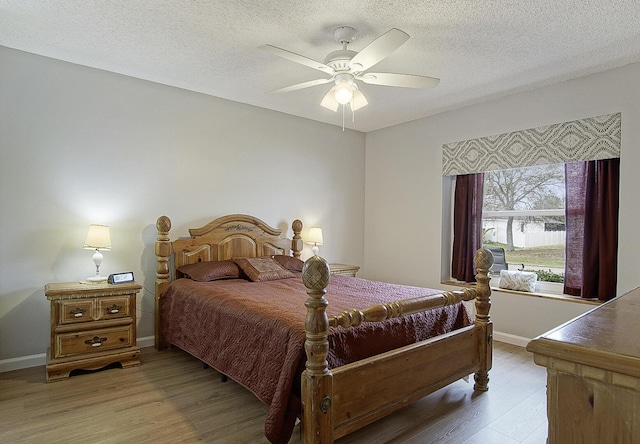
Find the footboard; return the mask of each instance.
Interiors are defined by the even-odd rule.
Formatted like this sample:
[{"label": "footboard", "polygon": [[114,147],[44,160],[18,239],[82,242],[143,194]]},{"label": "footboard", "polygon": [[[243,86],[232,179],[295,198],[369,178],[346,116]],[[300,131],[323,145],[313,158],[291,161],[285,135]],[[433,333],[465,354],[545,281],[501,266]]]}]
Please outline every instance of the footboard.
[{"label": "footboard", "polygon": [[[362,310],[349,310],[329,320],[325,311],[327,302],[324,296],[330,276],[328,266],[322,258],[316,256],[307,261],[303,270],[303,280],[308,290],[305,350],[307,354],[306,369],[302,376],[302,439],[304,443],[329,443],[395,411],[471,373],[475,373],[475,390],[484,391],[488,389],[488,372],[491,367],[492,345],[492,327],[489,316],[490,294],[488,271],[492,264],[492,254],[484,249],[479,249],[474,260],[478,272],[476,287],[378,305]],[[327,366],[328,343],[327,338],[329,326],[354,326],[364,322],[373,322],[454,304],[475,299],[476,317],[473,325],[433,338],[403,347],[331,370]]]}]

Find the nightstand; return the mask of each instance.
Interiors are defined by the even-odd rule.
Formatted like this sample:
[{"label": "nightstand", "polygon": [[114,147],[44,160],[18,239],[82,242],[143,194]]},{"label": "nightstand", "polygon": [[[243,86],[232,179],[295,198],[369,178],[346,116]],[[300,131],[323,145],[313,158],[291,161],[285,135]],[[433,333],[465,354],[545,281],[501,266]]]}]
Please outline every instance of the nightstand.
[{"label": "nightstand", "polygon": [[360,268],[359,266],[343,264],[339,264],[333,263],[335,264],[329,264],[331,274],[345,275],[355,277]]},{"label": "nightstand", "polygon": [[124,368],[140,364],[139,356],[140,350],[136,343],[136,294],[143,288],[135,283],[120,284],[71,282],[69,283],[50,283],[45,286],[45,294],[51,305],[51,341],[47,356],[46,373],[47,382],[55,381],[67,378],[73,369],[96,370],[117,362]]}]

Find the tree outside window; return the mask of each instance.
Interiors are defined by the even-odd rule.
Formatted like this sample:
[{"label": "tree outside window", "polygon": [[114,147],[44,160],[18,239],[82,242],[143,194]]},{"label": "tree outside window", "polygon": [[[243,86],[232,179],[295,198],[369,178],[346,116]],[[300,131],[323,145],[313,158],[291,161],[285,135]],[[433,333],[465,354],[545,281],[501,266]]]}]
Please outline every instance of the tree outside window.
[{"label": "tree outside window", "polygon": [[506,250],[507,262],[521,268],[545,271],[560,275],[564,268],[564,246],[565,240],[564,219],[565,195],[564,164],[545,165],[484,172],[483,221],[483,242],[487,245],[500,245]]}]

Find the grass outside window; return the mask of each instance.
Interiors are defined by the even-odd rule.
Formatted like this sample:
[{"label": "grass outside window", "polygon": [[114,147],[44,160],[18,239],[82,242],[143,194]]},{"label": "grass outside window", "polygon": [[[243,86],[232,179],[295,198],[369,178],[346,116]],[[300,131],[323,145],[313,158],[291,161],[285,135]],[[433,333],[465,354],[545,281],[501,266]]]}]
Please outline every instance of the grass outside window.
[{"label": "grass outside window", "polygon": [[529,248],[515,247],[513,251],[507,251],[506,244],[488,242],[484,245],[491,246],[501,247],[505,249],[506,262],[508,263],[511,270],[522,269],[535,272],[538,276],[538,281],[553,282],[564,282],[565,252],[564,245],[555,245]]}]

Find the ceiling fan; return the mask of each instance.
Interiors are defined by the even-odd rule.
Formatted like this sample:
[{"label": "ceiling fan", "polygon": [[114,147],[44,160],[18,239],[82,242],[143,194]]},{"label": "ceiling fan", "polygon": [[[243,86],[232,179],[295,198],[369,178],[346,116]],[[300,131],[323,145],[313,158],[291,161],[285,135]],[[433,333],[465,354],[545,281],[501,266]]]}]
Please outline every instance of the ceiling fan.
[{"label": "ceiling fan", "polygon": [[357,85],[356,80],[367,84],[411,88],[432,88],[438,85],[440,79],[409,74],[365,72],[370,68],[388,56],[410,38],[408,34],[396,28],[391,29],[373,41],[359,52],[347,49],[347,45],[354,41],[357,33],[354,28],[347,26],[340,26],[334,32],[334,38],[336,42],[342,45],[342,49],[334,51],[327,55],[323,63],[314,60],[287,50],[270,45],[264,45],[259,48],[283,58],[323,72],[330,77],[309,81],[273,90],[268,93],[283,93],[334,82],[334,86],[327,92],[321,102],[321,106],[336,112],[340,105],[349,105],[352,111],[359,109],[367,105],[368,101]]}]

